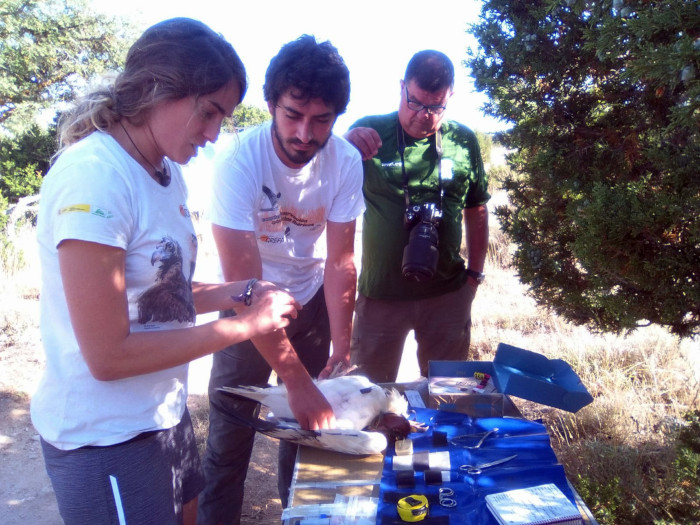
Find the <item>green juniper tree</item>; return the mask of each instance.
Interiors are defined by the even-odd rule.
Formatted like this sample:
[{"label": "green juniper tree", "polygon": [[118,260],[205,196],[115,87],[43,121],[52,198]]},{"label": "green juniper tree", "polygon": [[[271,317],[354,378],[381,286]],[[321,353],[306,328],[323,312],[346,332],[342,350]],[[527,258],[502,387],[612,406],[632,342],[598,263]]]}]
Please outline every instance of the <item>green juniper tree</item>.
[{"label": "green juniper tree", "polygon": [[47,171],[51,157],[56,150],[55,125],[43,123],[48,113],[60,108],[60,104],[71,100],[81,91],[89,79],[106,71],[118,69],[126,50],[124,34],[131,30],[124,22],[96,14],[88,9],[85,0],[0,0],[0,198],[0,210],[9,202],[15,202],[20,198],[38,191],[42,176]]},{"label": "green juniper tree", "polygon": [[125,23],[94,13],[88,9],[85,0],[0,0],[0,98],[0,125],[5,129],[23,128],[22,121],[31,121],[39,110],[53,106],[62,101],[72,100],[77,92],[82,89],[86,80],[99,73],[118,68],[126,50],[124,42]]},{"label": "green juniper tree", "polygon": [[479,89],[490,96],[486,112],[513,124],[502,139],[512,152],[508,159],[512,170],[503,183],[512,204],[497,210],[504,228],[516,244],[515,266],[537,301],[574,322],[600,330],[622,332],[650,323],[665,325],[680,336],[698,335],[700,324],[700,3],[686,0],[485,0],[480,21],[472,29],[481,47],[467,59]]}]

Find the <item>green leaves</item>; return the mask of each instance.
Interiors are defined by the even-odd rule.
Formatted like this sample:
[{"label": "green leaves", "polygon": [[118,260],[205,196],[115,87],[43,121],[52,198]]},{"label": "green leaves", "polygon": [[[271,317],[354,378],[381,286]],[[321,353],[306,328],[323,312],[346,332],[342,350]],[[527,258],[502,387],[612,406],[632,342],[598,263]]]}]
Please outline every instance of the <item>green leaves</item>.
[{"label": "green leaves", "polygon": [[16,202],[20,197],[37,193],[43,175],[48,169],[51,157],[56,150],[55,128],[46,124],[62,104],[78,95],[93,78],[109,70],[118,69],[123,62],[131,28],[123,22],[100,16],[89,10],[84,0],[0,0],[0,196],[0,210],[4,210],[3,201]]},{"label": "green leaves", "polygon": [[639,0],[593,1],[529,1],[485,0],[481,23],[472,28],[482,48],[468,60],[479,88],[491,97],[486,112],[514,124],[502,140],[515,152],[511,157],[512,174],[503,181],[513,206],[497,211],[518,249],[515,258],[518,272],[537,300],[571,320],[598,330],[627,331],[650,322],[668,325],[673,332],[686,337],[700,330],[700,81],[696,72],[700,70],[700,12],[696,3],[679,0],[658,3]]},{"label": "green leaves", "polygon": [[258,125],[272,118],[269,112],[258,107],[246,104],[243,103],[236,107],[233,116],[233,128],[243,128]]},{"label": "green leaves", "polygon": [[21,128],[23,124],[8,122],[22,105],[29,105],[34,109],[51,107],[60,102],[72,99],[91,78],[106,71],[117,69],[122,64],[126,50],[124,34],[131,30],[124,22],[97,15],[89,10],[84,0],[0,0],[0,97],[0,126],[13,129]]}]

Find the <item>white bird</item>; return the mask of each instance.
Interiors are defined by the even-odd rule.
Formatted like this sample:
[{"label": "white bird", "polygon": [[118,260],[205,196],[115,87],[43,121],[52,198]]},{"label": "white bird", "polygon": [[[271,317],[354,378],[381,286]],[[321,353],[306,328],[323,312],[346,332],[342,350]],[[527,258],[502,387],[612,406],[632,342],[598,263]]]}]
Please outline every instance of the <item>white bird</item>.
[{"label": "white bird", "polygon": [[408,401],[395,389],[386,389],[369,381],[366,377],[357,375],[348,375],[329,379],[316,381],[317,386],[332,407],[336,420],[336,428],[327,430],[309,431],[300,429],[297,423],[290,424],[288,420],[294,420],[294,416],[289,406],[286,387],[282,385],[274,387],[262,388],[249,386],[233,387],[221,387],[220,390],[256,401],[270,408],[275,420],[266,422],[260,420],[252,421],[246,420],[245,423],[270,436],[312,446],[355,454],[381,453],[387,446],[386,436],[379,432],[368,432],[363,430],[382,415],[388,413],[405,414],[408,408]]},{"label": "white bird", "polygon": [[386,436],[380,432],[337,429],[314,430],[305,430],[296,425],[276,420],[272,421],[256,418],[248,418],[232,412],[231,417],[239,419],[241,423],[247,425],[261,433],[277,439],[281,439],[302,445],[325,449],[343,453],[356,455],[379,454],[385,450],[388,442]]}]

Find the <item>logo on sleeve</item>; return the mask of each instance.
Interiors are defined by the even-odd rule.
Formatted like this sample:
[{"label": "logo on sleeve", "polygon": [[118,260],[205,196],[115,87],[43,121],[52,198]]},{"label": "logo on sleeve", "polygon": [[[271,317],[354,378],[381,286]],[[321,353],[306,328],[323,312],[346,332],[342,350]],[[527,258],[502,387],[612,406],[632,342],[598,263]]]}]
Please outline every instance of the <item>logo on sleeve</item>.
[{"label": "logo on sleeve", "polygon": [[94,207],[88,204],[75,204],[59,209],[58,215],[63,215],[71,213],[86,213],[107,219],[113,218],[113,213],[110,211],[103,208],[98,207]]}]

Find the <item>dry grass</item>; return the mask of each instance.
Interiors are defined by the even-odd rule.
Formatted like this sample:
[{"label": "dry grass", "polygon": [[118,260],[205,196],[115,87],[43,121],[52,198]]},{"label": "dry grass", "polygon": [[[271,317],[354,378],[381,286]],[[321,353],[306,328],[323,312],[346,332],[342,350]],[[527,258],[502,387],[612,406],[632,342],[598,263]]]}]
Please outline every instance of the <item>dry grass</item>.
[{"label": "dry grass", "polygon": [[[503,342],[564,360],[571,364],[594,397],[594,402],[575,414],[515,400],[526,417],[542,419],[548,426],[555,449],[569,476],[601,523],[663,523],[671,523],[668,498],[675,492],[667,485],[675,456],[674,445],[685,414],[699,408],[700,382],[700,347],[697,341],[679,341],[660,327],[643,328],[627,336],[592,333],[584,328],[572,325],[536,305],[509,266],[511,246],[500,230],[492,227],[486,282],[481,287],[474,303],[471,360],[492,360],[498,343]],[[0,371],[0,392],[26,393],[28,381],[17,370],[41,365],[36,353],[15,351],[31,337],[36,338],[37,312],[39,278],[32,231],[29,227],[16,238],[21,251],[12,252],[0,268]],[[194,396],[190,403],[201,447],[206,433],[206,396]],[[201,253],[210,258],[214,252],[205,234]],[[262,466],[259,479],[262,484],[274,473]],[[700,487],[696,487],[696,504],[700,506]],[[251,511],[264,514],[265,508]]]},{"label": "dry grass", "polygon": [[[43,363],[41,350],[38,346],[38,321],[39,276],[33,227],[24,225],[17,233],[12,244],[4,244],[0,234],[0,391],[24,394],[30,393],[36,380],[34,371]],[[25,350],[15,351],[21,348]]]},{"label": "dry grass", "polygon": [[[587,503],[601,523],[696,523],[700,512],[700,471],[684,482],[692,484],[681,494],[672,486],[677,452],[676,447],[679,431],[686,426],[683,416],[700,408],[700,341],[679,340],[659,326],[647,327],[627,335],[593,333],[583,327],[575,326],[539,307],[527,296],[525,287],[518,282],[509,263],[512,248],[500,230],[492,231],[487,264],[488,278],[481,287],[473,306],[472,348],[470,358],[474,360],[492,360],[499,342],[503,342],[567,361],[577,373],[594,398],[593,403],[574,414],[521,400],[514,400],[526,417],[543,420],[548,427],[554,448],[569,477],[581,492],[588,496]],[[672,515],[672,509],[689,506],[692,517],[678,512]],[[685,501],[668,501],[681,496]]]}]

